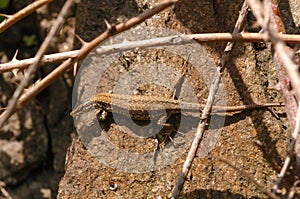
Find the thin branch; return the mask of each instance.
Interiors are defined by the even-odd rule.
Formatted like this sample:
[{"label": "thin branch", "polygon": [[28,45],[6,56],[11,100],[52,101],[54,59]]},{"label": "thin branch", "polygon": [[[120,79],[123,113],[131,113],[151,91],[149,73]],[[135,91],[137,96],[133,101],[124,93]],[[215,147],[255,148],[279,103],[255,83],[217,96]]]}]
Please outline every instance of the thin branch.
[{"label": "thin branch", "polygon": [[[270,39],[274,46],[274,48],[277,52],[281,52],[278,55],[283,63],[284,66],[287,72],[292,84],[293,88],[295,91],[297,95],[297,99],[299,99],[300,95],[300,77],[298,69],[298,66],[292,61],[291,56],[286,50],[286,46],[282,40],[280,38],[279,34],[277,34],[275,29],[271,26],[266,26],[268,27],[262,27],[268,32]],[[247,0],[251,8],[253,13],[257,19],[257,23],[262,26],[264,25],[263,20],[264,22],[264,13],[262,13],[263,7],[263,5],[257,0]],[[261,8],[257,9],[258,5]]]},{"label": "thin branch", "polygon": [[[221,65],[217,68],[218,73],[215,80],[211,86],[209,91],[209,95],[201,117],[206,119],[201,120],[198,124],[196,134],[189,152],[180,174],[178,178],[177,182],[173,190],[171,198],[173,199],[179,197],[180,192],[182,188],[187,175],[190,169],[195,156],[199,145],[203,137],[203,133],[204,133],[207,121],[213,106],[215,95],[219,87],[219,83],[220,83],[224,68],[234,44],[232,42],[228,42],[224,51],[223,55],[221,59]],[[233,31],[233,35],[239,32],[244,28],[246,18],[248,11],[248,6],[245,0],[242,7],[238,18]]]},{"label": "thin branch", "polygon": [[[290,127],[294,132],[295,126],[295,120],[297,113],[297,108],[300,97],[300,79],[299,68],[292,60],[292,49],[288,48],[283,41],[279,38],[279,34],[284,31],[284,27],[282,22],[280,18],[277,14],[279,13],[277,2],[274,0],[265,0],[265,4],[269,11],[268,13],[263,12],[263,6],[261,2],[257,0],[248,0],[249,6],[251,6],[253,13],[257,19],[257,23],[262,27],[266,34],[270,37],[273,47],[275,51],[273,54],[274,65],[276,66],[277,73],[282,93],[286,106],[286,112]],[[297,166],[298,174],[300,177],[300,136],[298,137],[295,144],[295,150]],[[267,24],[262,22],[268,20],[270,21]],[[260,10],[255,8],[260,7]]]},{"label": "thin branch", "polygon": [[[127,50],[131,50],[135,48],[144,48],[160,46],[173,45],[180,45],[192,43],[195,40],[200,43],[215,42],[221,41],[232,42],[258,42],[265,41],[265,35],[258,33],[239,33],[235,34],[229,33],[207,33],[205,34],[201,34],[179,35],[171,36],[139,41],[129,42],[118,44],[106,46],[102,46],[97,49],[97,53],[100,55],[105,55],[118,52],[122,52]],[[77,56],[79,50],[74,50],[72,51],[64,52],[47,55],[43,56],[39,64],[40,65],[59,62],[64,61],[69,58],[73,58]],[[0,64],[0,73],[8,72],[14,69],[25,69],[37,59],[33,58],[30,58],[28,59],[20,60],[13,62],[11,62]],[[300,44],[300,35],[283,34],[278,36],[283,40],[288,43],[296,43]]]},{"label": "thin branch", "polygon": [[18,101],[17,100],[17,105],[9,115],[6,109],[0,116],[0,121],[4,122],[8,117],[18,109],[22,107],[23,105],[34,97],[45,88],[48,86],[65,72],[72,67],[75,62],[79,63],[78,62],[83,59],[97,46],[102,42],[111,36],[117,34],[143,22],[147,19],[177,2],[177,0],[165,0],[156,6],[135,17],[132,18],[127,21],[116,26],[112,26],[112,29],[108,29],[103,33],[90,42],[82,46],[76,57],[68,59],[50,73],[43,79],[37,82],[27,89],[25,93],[24,92]]},{"label": "thin branch", "polygon": [[16,108],[17,102],[21,95],[25,87],[27,87],[38,65],[38,64],[49,45],[54,36],[58,31],[60,27],[64,22],[68,12],[74,2],[74,0],[68,0],[64,5],[59,14],[56,21],[55,22],[50,31],[44,40],[38,51],[35,56],[36,60],[28,69],[28,70],[25,74],[20,84],[15,91],[13,95],[9,101],[7,110],[4,111],[0,116],[0,129],[4,124],[7,120],[16,110]]},{"label": "thin branch", "polygon": [[[259,33],[207,33],[205,34],[201,34],[179,35],[164,37],[150,39],[146,40],[136,41],[131,41],[133,42],[128,41],[124,42],[124,43],[106,46],[102,46],[97,49],[97,51],[100,55],[104,55],[129,50],[136,48],[145,48],[161,46],[178,45],[188,44],[194,42],[195,39],[198,43],[219,42],[225,41],[230,42],[236,42],[240,41],[245,42],[256,42],[265,41],[264,35]],[[289,35],[280,35],[280,37],[290,43],[300,43],[300,35]]]},{"label": "thin branch", "polygon": [[281,198],[277,196],[273,193],[269,191],[265,188],[266,187],[262,185],[251,177],[249,174],[244,171],[240,169],[236,166],[234,165],[229,161],[219,157],[217,159],[233,168],[235,170],[242,174],[242,175],[248,179],[248,181],[252,182],[258,190],[259,190],[263,193],[267,195],[271,198],[275,199],[279,199]]},{"label": "thin branch", "polygon": [[81,60],[87,56],[89,52],[90,52],[102,42],[110,37],[110,36],[118,34],[131,28],[132,27],[137,25],[141,23],[155,14],[160,12],[170,6],[176,3],[179,0],[164,0],[151,9],[148,10],[144,12],[137,16],[130,19],[124,23],[119,24],[115,26],[113,25],[108,26],[107,30],[103,33],[90,42],[83,46],[77,57],[78,60]]},{"label": "thin branch", "polygon": [[7,16],[7,18],[3,21],[0,24],[0,33],[1,33],[14,24],[22,19],[35,11],[42,6],[49,3],[53,1],[54,0],[39,0],[30,4],[21,10],[12,15]]},{"label": "thin branch", "polygon": [[292,135],[292,140],[290,144],[289,151],[286,158],[283,166],[279,174],[276,182],[273,188],[274,191],[277,192],[278,192],[278,188],[283,178],[284,177],[289,165],[291,161],[293,156],[294,156],[294,152],[295,144],[297,139],[298,133],[300,130],[300,105],[299,103],[298,108],[296,120],[296,123],[295,128]]},{"label": "thin branch", "polygon": [[[70,58],[76,57],[76,56],[79,51],[80,50],[74,50],[72,51],[63,52],[59,53],[55,53],[43,56],[39,63],[39,66],[46,64],[61,62],[66,60]],[[36,58],[34,57],[35,58],[30,58],[6,63],[0,64],[0,73],[9,72],[14,69],[18,69],[20,70],[25,69],[30,65],[35,62],[36,62]]]}]

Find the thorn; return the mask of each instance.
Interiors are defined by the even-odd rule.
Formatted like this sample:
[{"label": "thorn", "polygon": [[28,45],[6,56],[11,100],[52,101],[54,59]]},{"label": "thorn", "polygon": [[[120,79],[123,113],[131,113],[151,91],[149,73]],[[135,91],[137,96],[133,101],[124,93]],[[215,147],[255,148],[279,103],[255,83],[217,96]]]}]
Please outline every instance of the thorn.
[{"label": "thorn", "polygon": [[112,26],[105,18],[104,21],[107,27],[107,29],[111,30],[112,28]]},{"label": "thorn", "polygon": [[75,34],[75,37],[81,42],[82,46],[84,46],[88,44],[88,42],[85,42],[79,35]]},{"label": "thorn", "polygon": [[39,81],[40,83],[42,79],[40,78],[37,80],[36,81],[34,84],[35,85],[39,83]]},{"label": "thorn", "polygon": [[78,62],[75,62],[73,68],[73,76],[75,77],[77,73],[78,69]]},{"label": "thorn", "polygon": [[116,31],[116,27],[113,23],[112,26],[105,18],[104,21],[107,27],[108,32],[109,30],[110,35],[114,35]]},{"label": "thorn", "polygon": [[[23,75],[24,73],[24,69],[16,68],[11,71],[14,76],[16,79],[16,80],[20,80],[19,75],[18,77],[18,73],[21,72]],[[11,63],[12,63],[20,61],[17,59],[18,51],[17,49],[11,61]]]},{"label": "thorn", "polygon": [[11,61],[12,62],[20,61],[17,59],[18,52],[18,49],[17,49]]}]

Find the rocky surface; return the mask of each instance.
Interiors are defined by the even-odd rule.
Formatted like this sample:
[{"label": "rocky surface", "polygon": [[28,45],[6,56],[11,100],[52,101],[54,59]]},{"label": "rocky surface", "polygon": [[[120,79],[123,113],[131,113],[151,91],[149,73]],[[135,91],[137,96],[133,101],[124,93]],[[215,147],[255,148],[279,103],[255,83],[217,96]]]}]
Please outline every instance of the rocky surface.
[{"label": "rocky surface", "polygon": [[[271,110],[255,110],[227,117],[220,136],[217,143],[209,154],[204,157],[198,155],[195,159],[190,173],[181,194],[182,198],[268,198],[244,176],[228,165],[218,160],[220,156],[247,173],[269,190],[273,183],[286,155],[289,142],[289,131],[283,108],[276,108]],[[186,156],[186,153],[172,164],[160,169],[144,173],[133,173],[129,171],[119,170],[103,164],[100,160],[93,156],[94,152],[89,151],[77,136],[73,140],[67,156],[66,169],[64,177],[60,183],[58,198],[147,198],[168,197],[175,183]],[[270,48],[269,44],[258,49],[256,44],[248,43],[238,43],[235,47],[222,79],[226,93],[226,105],[249,104],[256,102],[280,101],[281,97],[278,92],[266,89],[276,85],[276,72],[272,65]],[[176,6],[161,13],[146,21],[144,25],[176,30],[183,33],[225,32],[231,32],[243,1],[186,1],[179,2]],[[84,1],[79,7],[80,13],[93,9],[89,14],[92,19],[98,16],[108,19],[112,23],[117,23],[118,16],[127,18],[136,15],[136,10],[141,10],[152,7],[156,2],[128,1],[122,6],[113,2],[109,5],[104,3],[97,12],[93,2]],[[127,141],[129,138],[117,130],[116,124],[112,122],[108,136],[110,143],[127,150],[133,145]],[[101,92],[108,92],[113,89],[118,78],[122,77],[123,70],[116,70],[99,80],[98,87]],[[77,17],[83,25],[77,29],[78,33],[88,40],[92,38],[85,30],[92,26],[94,36],[103,30],[102,20],[97,18],[100,22],[98,26],[93,26],[94,22],[87,19],[77,13]],[[204,45],[208,54],[217,63],[226,44],[216,42]],[[126,64],[119,66],[129,71],[136,65],[136,60],[131,56],[125,55]],[[281,5],[284,21],[291,19],[292,14],[285,0]],[[137,89],[138,94],[144,93],[160,94],[156,87],[153,91]],[[299,25],[294,22],[293,26],[288,25],[289,32],[297,33]],[[282,189],[282,194],[286,193],[290,181],[286,180]],[[198,80],[197,76],[190,75],[188,81]],[[202,89],[194,87],[195,91],[199,97]],[[108,160],[114,153],[105,153]],[[151,57],[146,56],[142,58],[151,62]],[[114,19],[110,18],[110,13],[114,13]],[[253,29],[249,25],[248,30]],[[249,18],[248,24],[252,23]],[[89,123],[94,121],[85,121]]]},{"label": "rocky surface", "polygon": [[[67,73],[19,111],[12,116],[0,133],[0,188],[6,190],[14,198],[148,198],[167,197],[171,192],[186,156],[186,152],[173,163],[163,168],[145,173],[133,173],[129,171],[117,170],[104,164],[94,157],[78,137],[73,127],[73,120],[69,117],[72,101],[72,81],[71,74]],[[254,179],[269,189],[272,185],[287,153],[290,135],[283,108],[275,108],[270,110],[256,110],[226,117],[222,132],[212,150],[205,156],[200,154],[207,149],[203,147],[195,159],[182,193],[182,198],[268,198],[244,176],[226,164],[219,161],[218,157],[226,159],[239,168],[245,171]],[[275,91],[267,89],[276,85],[276,72],[272,64],[270,46],[250,43],[238,43],[235,47],[222,79],[226,93],[226,105],[249,104],[259,102],[281,101],[281,95]],[[227,1],[216,0],[198,1],[183,0],[173,7],[146,21],[142,26],[157,27],[184,33],[231,32],[243,1],[241,0]],[[105,29],[104,18],[113,23],[119,23],[155,5],[158,1],[137,1],[129,0],[97,1],[81,0],[81,4],[74,9],[58,37],[52,43],[49,52],[63,51],[72,49],[74,21],[72,17],[76,11],[76,33],[88,42]],[[15,25],[0,35],[0,54],[2,63],[9,61],[13,56],[16,49],[19,49],[18,59],[32,57],[61,8],[63,1],[55,1]],[[173,56],[161,50],[157,52],[144,50],[143,52],[135,51],[123,54],[105,74],[105,78],[95,83],[98,91],[108,92],[114,88],[119,78],[143,63],[159,63],[172,65],[171,69],[180,70],[188,56]],[[158,141],[152,138],[146,139],[137,139],[129,134],[125,124],[120,130],[119,125],[111,121],[109,128],[110,144],[130,151],[153,150]],[[297,9],[300,5],[298,0],[280,1],[281,12],[288,33],[299,34],[299,14]],[[171,83],[167,88],[158,85],[142,84],[135,90],[136,94],[171,96],[173,91],[174,80],[178,80],[178,76],[162,70],[162,74],[168,74],[164,80]],[[207,87],[200,76],[193,71],[193,56],[187,65],[186,77],[199,102],[203,103],[207,94]],[[0,99],[1,107],[5,107],[18,82],[9,72],[0,76]],[[217,64],[226,43],[202,44],[206,51],[201,56],[210,58]],[[10,7],[0,12],[11,14],[27,5],[29,1],[12,0]],[[56,67],[55,65],[42,66],[36,73],[35,80],[44,76]],[[287,192],[294,174],[290,169],[281,188],[283,196]],[[148,75],[140,70],[134,74]],[[248,24],[253,22],[249,16]],[[178,117],[170,119],[176,122]],[[108,158],[114,153],[107,153]],[[185,99],[190,100],[188,93]],[[247,30],[253,29],[248,25]],[[69,136],[73,132],[75,136]],[[76,48],[81,45],[77,43]]]}]

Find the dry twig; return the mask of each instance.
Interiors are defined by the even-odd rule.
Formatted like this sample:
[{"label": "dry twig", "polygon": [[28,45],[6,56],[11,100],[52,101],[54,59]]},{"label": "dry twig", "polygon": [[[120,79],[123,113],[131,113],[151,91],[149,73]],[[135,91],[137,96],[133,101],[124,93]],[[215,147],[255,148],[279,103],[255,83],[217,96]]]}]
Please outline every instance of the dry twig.
[{"label": "dry twig", "polygon": [[[171,36],[152,39],[139,41],[129,42],[118,44],[106,46],[102,46],[96,50],[99,55],[106,55],[112,53],[120,52],[137,48],[143,48],[159,46],[176,45],[180,45],[192,43],[195,40],[200,43],[215,42],[219,41],[234,42],[257,42],[266,41],[264,35],[259,33],[238,33],[234,34],[230,33],[208,33],[204,34],[200,34],[180,35]],[[71,51],[51,54],[43,56],[39,64],[40,65],[59,62],[64,61],[70,58],[76,57],[79,51],[80,50],[75,50]],[[19,60],[11,62],[0,64],[0,73],[8,72],[14,69],[22,70],[26,68],[36,60],[36,58],[28,58],[30,59]],[[278,36],[283,40],[288,43],[296,43],[300,44],[300,35],[295,35],[283,34]]]},{"label": "dry twig", "polygon": [[[200,121],[197,127],[197,129],[196,134],[189,152],[180,174],[178,178],[177,182],[173,190],[171,198],[177,198],[179,195],[182,188],[187,175],[191,167],[192,163],[197,151],[199,145],[203,137],[203,134],[205,130],[206,125],[206,121],[210,114],[213,104],[216,92],[217,92],[221,79],[225,65],[227,61],[232,48],[233,48],[234,43],[230,42],[228,42],[225,49],[221,59],[221,64],[218,68],[218,73],[216,78],[212,85],[211,85],[207,102],[203,110],[203,112],[201,118],[207,118],[205,119]],[[233,34],[237,34],[239,32],[244,28],[245,22],[246,17],[248,12],[248,6],[246,2],[247,1],[245,1],[242,7],[238,18],[233,31]]]},{"label": "dry twig", "polygon": [[176,3],[178,0],[165,0],[156,6],[142,13],[136,17],[131,18],[126,22],[119,24],[115,26],[108,24],[107,30],[90,42],[88,43],[83,43],[82,47],[76,56],[68,59],[50,73],[44,78],[35,84],[28,88],[26,92],[22,94],[22,95],[19,99],[15,105],[13,104],[9,106],[15,108],[13,109],[4,111],[0,116],[0,127],[2,127],[5,121],[15,112],[17,108],[21,108],[24,104],[30,100],[64,73],[74,65],[83,59],[97,46],[102,42],[111,36],[122,32],[131,28],[132,27],[141,23],[155,14],[159,12]]},{"label": "dry twig", "polygon": [[30,4],[21,10],[12,15],[1,15],[6,17],[6,19],[0,23],[0,33],[1,33],[14,24],[35,11],[42,6],[49,3],[53,1],[54,0],[39,0]]},{"label": "dry twig", "polygon": [[[265,8],[260,1],[256,0],[247,0],[251,8],[253,13],[257,19],[257,23],[261,26],[266,34],[270,37],[273,47],[275,51],[273,55],[274,64],[276,67],[280,86],[286,106],[286,111],[290,126],[293,132],[295,128],[295,121],[298,102],[300,98],[300,79],[299,68],[292,60],[291,51],[278,36],[284,29],[282,22],[279,16],[276,15],[279,13],[275,0],[265,0],[264,2]],[[300,141],[299,136],[297,136],[295,145],[295,149],[297,164],[297,168],[300,176]],[[294,92],[293,94],[291,86]]]},{"label": "dry twig", "polygon": [[46,37],[43,42],[35,56],[36,61],[32,63],[26,72],[23,79],[22,79],[20,84],[15,91],[13,95],[9,101],[7,109],[0,116],[0,128],[1,128],[10,116],[15,112],[18,99],[19,99],[25,87],[27,87],[38,65],[38,64],[55,34],[57,33],[60,27],[64,22],[65,18],[67,15],[69,9],[70,9],[74,2],[74,0],[68,0],[65,4],[61,10],[55,23]]},{"label": "dry twig", "polygon": [[279,189],[279,184],[280,184],[283,178],[284,177],[290,163],[294,154],[295,143],[298,135],[298,133],[300,130],[300,105],[299,103],[298,108],[296,120],[296,123],[295,128],[293,132],[292,137],[293,138],[290,144],[290,146],[288,154],[286,158],[283,166],[279,174],[276,182],[273,188],[273,189],[275,193],[279,192],[278,187]]}]

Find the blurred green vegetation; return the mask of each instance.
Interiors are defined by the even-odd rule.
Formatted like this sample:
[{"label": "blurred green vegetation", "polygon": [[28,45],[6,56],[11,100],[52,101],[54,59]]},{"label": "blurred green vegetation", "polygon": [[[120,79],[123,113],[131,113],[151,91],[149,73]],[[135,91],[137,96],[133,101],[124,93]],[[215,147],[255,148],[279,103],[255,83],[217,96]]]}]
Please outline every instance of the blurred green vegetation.
[{"label": "blurred green vegetation", "polygon": [[22,39],[25,44],[26,47],[30,47],[34,46],[38,44],[37,39],[35,34],[31,34],[33,35],[27,35],[23,36],[23,37]]},{"label": "blurred green vegetation", "polygon": [[[9,4],[10,0],[0,0],[0,10],[7,8]],[[2,22],[5,18],[6,17],[0,16],[0,22]],[[3,14],[5,14],[4,12]]]},{"label": "blurred green vegetation", "polygon": [[9,5],[10,0],[0,0],[0,9],[4,9],[8,7],[7,6]]}]

